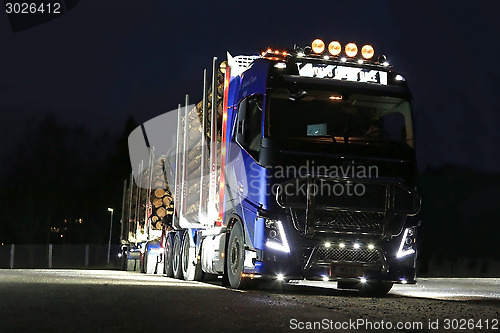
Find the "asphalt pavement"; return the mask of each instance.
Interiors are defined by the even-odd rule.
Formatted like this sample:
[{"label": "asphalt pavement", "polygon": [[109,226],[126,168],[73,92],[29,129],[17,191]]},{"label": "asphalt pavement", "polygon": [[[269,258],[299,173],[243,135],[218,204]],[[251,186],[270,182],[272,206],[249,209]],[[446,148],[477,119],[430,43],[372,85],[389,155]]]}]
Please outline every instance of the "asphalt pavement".
[{"label": "asphalt pavement", "polygon": [[0,332],[281,332],[299,331],[356,332],[390,331],[395,332],[457,332],[472,331],[499,332],[500,294],[500,279],[421,279],[417,286],[402,285],[395,287],[388,296],[380,298],[361,297],[356,291],[334,290],[335,284],[307,282],[275,289],[272,285],[257,290],[239,291],[222,287],[220,281],[204,283],[175,280],[159,275],[145,275],[133,272],[78,270],[0,270]]}]

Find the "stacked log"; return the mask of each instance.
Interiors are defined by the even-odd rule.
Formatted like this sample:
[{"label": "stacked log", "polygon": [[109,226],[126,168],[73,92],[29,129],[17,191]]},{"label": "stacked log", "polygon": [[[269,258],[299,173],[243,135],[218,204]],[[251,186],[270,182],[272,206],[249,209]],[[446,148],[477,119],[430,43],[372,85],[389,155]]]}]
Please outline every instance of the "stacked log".
[{"label": "stacked log", "polygon": [[166,217],[173,214],[173,203],[172,196],[164,172],[165,157],[160,157],[152,167],[152,183],[156,189],[151,190],[150,197],[150,201],[152,206],[151,223],[152,229],[157,230],[161,230],[163,227],[163,223]]},{"label": "stacked log", "polygon": [[[144,233],[146,212],[148,199],[151,205],[151,225],[153,229],[161,230],[165,221],[169,221],[174,212],[174,202],[173,197],[174,187],[170,188],[165,176],[165,157],[161,156],[149,167],[144,170],[136,180],[137,184],[133,186],[132,191],[127,190],[127,202],[129,202],[129,239],[135,238],[135,231],[139,230]],[[186,183],[184,184],[186,193],[184,211],[184,216],[191,220],[196,220],[200,205],[200,190],[209,186],[209,177],[205,177],[206,182],[200,185],[202,162],[206,163],[206,172],[208,173],[210,168],[207,155],[204,162],[201,158],[202,150],[201,143],[203,134],[207,143],[209,144],[211,139],[212,90],[210,86],[208,89],[206,118],[207,130],[203,133],[203,101],[198,102],[188,113],[187,118],[188,124],[187,139]],[[216,151],[217,165],[220,166],[221,150],[221,133],[223,109],[224,75],[219,69],[217,76],[216,102],[217,122],[217,140]],[[216,183],[219,184],[221,168],[217,167]],[[186,119],[182,116],[181,123],[183,124]],[[221,68],[225,68],[224,62]]]}]

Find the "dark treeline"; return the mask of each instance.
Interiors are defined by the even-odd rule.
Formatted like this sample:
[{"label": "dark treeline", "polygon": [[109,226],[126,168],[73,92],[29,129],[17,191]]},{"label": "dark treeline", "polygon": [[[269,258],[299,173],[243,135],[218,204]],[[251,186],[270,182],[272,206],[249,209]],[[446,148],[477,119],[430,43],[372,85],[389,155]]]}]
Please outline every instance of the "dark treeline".
[{"label": "dark treeline", "polygon": [[420,175],[419,183],[423,198],[423,221],[420,236],[421,245],[419,259],[423,273],[427,271],[426,263],[432,258],[447,262],[453,262],[460,258],[470,258],[500,260],[500,244],[498,240],[500,208],[500,175],[482,173],[468,169],[448,165],[435,169],[428,169],[424,174]]},{"label": "dark treeline", "polygon": [[81,126],[68,126],[49,115],[31,126],[22,139],[15,147],[14,152],[7,161],[7,171],[1,176],[0,193],[0,243],[107,243],[110,215],[106,208],[111,207],[115,209],[113,230],[116,241],[118,236],[123,180],[127,178],[130,171],[127,142],[128,135],[136,125],[132,119],[128,120],[119,137],[113,137],[108,134],[93,135]]}]

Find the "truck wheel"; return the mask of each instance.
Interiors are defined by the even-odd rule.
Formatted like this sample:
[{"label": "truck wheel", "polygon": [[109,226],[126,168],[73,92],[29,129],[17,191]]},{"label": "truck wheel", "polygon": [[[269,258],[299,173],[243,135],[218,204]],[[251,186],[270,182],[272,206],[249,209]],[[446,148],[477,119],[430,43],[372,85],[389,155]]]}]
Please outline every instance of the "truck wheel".
[{"label": "truck wheel", "polygon": [[226,262],[227,276],[231,287],[237,289],[244,289],[246,286],[248,281],[242,277],[243,270],[244,266],[244,258],[245,254],[244,241],[243,230],[240,222],[238,221],[234,224],[230,233],[227,252],[226,256],[227,260]]},{"label": "truck wheel", "polygon": [[379,281],[375,282],[369,282],[364,284],[360,284],[359,287],[360,294],[363,296],[377,297],[384,296],[389,292],[393,285],[393,283],[391,282],[382,281]]},{"label": "truck wheel", "polygon": [[173,250],[173,257],[172,262],[173,274],[176,279],[181,279],[183,278],[182,269],[182,261],[181,250],[182,250],[181,243],[181,233],[177,232],[174,237]]},{"label": "truck wheel", "polygon": [[343,281],[339,281],[337,284],[337,289],[355,289],[353,290],[359,289],[359,282]]},{"label": "truck wheel", "polygon": [[169,277],[174,277],[173,266],[173,261],[172,263],[173,257],[173,250],[172,237],[171,237],[167,235],[164,252],[164,274]]}]

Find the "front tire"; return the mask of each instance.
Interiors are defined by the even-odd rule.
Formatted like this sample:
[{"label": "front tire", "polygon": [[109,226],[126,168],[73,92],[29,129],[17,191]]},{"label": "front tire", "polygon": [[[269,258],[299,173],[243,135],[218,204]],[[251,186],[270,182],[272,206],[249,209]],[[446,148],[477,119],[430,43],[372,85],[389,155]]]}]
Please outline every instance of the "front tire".
[{"label": "front tire", "polygon": [[174,278],[179,279],[183,279],[182,266],[182,258],[181,254],[182,250],[181,233],[180,232],[176,232],[174,237],[173,248],[173,252],[172,265]]},{"label": "front tire", "polygon": [[392,282],[382,281],[379,281],[375,282],[369,282],[365,284],[360,284],[359,287],[360,294],[364,296],[377,297],[385,296],[391,289],[393,285],[393,283]]},{"label": "front tire", "polygon": [[245,253],[244,238],[243,229],[241,225],[241,222],[237,221],[233,226],[229,237],[227,253],[226,258],[226,262],[227,276],[231,287],[237,289],[243,289],[248,285],[248,281],[242,277],[244,266]]}]

